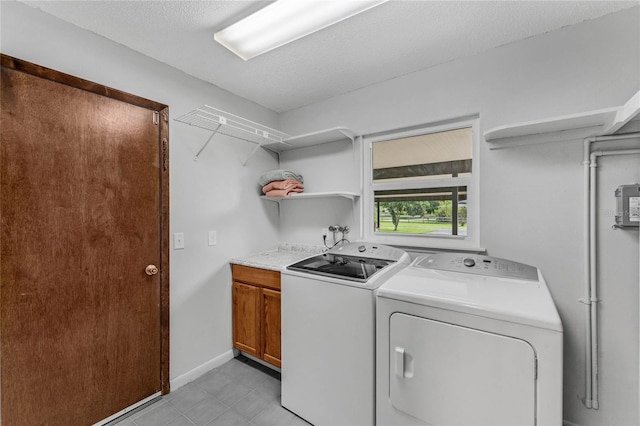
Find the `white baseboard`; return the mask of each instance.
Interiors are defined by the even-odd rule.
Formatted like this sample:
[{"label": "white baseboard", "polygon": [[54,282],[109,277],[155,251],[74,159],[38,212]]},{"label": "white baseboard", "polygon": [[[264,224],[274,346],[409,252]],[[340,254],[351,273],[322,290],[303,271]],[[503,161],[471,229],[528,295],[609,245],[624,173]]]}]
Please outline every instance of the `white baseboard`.
[{"label": "white baseboard", "polygon": [[182,375],[170,380],[171,391],[174,391],[200,377],[213,369],[222,365],[228,361],[234,358],[234,350],[230,350],[206,362]]},{"label": "white baseboard", "polygon": [[281,373],[281,368],[280,368],[268,363],[265,361],[255,357],[249,354],[248,354],[241,351],[238,352],[253,361],[258,363],[279,373]]}]

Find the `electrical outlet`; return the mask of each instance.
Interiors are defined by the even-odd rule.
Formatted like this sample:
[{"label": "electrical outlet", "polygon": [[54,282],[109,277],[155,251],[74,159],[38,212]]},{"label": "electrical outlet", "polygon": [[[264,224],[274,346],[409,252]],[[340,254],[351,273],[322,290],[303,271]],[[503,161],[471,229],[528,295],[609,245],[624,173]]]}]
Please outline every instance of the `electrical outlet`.
[{"label": "electrical outlet", "polygon": [[326,228],[322,228],[322,236],[325,237],[328,235],[328,229]]},{"label": "electrical outlet", "polygon": [[215,246],[217,243],[217,235],[216,231],[209,231],[208,234],[208,242],[209,246]]}]

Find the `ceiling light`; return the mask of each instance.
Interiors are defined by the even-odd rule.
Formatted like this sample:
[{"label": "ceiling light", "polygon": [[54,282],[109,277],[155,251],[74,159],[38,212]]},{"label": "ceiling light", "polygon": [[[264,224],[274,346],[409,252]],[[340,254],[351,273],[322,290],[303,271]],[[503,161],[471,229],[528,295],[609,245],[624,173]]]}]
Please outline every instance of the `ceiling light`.
[{"label": "ceiling light", "polygon": [[300,0],[278,0],[249,16],[224,29],[216,32],[214,36],[215,40],[246,61],[252,58],[339,22],[383,3],[388,0],[368,1],[352,1]]}]

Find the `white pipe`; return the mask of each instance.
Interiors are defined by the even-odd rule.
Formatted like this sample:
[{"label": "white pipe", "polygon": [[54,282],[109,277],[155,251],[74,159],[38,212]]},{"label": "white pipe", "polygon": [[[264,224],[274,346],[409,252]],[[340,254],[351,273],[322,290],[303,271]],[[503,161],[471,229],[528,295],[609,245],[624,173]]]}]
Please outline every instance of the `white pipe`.
[{"label": "white pipe", "polygon": [[640,132],[636,132],[634,133],[630,133],[617,135],[605,136],[597,136],[586,138],[584,142],[588,142],[592,143],[594,142],[609,141],[620,140],[640,138]]},{"label": "white pipe", "polygon": [[625,149],[623,150],[599,150],[592,152],[591,156],[594,157],[604,156],[619,155],[631,155],[638,154],[640,153],[640,149]]},{"label": "white pipe", "polygon": [[590,239],[589,244],[589,263],[590,267],[589,278],[589,289],[590,325],[591,337],[590,339],[591,345],[590,349],[591,353],[591,382],[592,390],[591,405],[593,409],[598,409],[598,378],[597,374],[598,366],[598,336],[597,305],[598,301],[597,297],[596,268],[596,247],[597,242],[596,235],[597,214],[596,197],[597,159],[595,154],[591,153],[590,160],[590,179],[589,202],[590,213],[589,232]]},{"label": "white pipe", "polygon": [[614,150],[599,150],[591,153],[591,143],[602,141],[630,139],[640,137],[640,132],[622,135],[593,137],[584,140],[583,162],[584,172],[585,210],[584,215],[585,225],[584,248],[585,263],[584,267],[586,299],[582,301],[585,305],[585,321],[586,329],[585,360],[586,374],[584,403],[587,408],[599,409],[598,384],[598,325],[596,263],[597,259],[596,243],[597,208],[596,210],[597,158],[601,156],[617,155],[640,154],[640,149]]},{"label": "white pipe", "polygon": [[583,301],[585,309],[585,393],[584,403],[587,408],[592,408],[592,384],[591,380],[592,376],[591,372],[592,368],[591,351],[592,346],[591,341],[591,322],[590,295],[591,293],[590,286],[590,237],[589,227],[590,221],[590,152],[591,140],[585,138],[584,142],[583,157],[584,183],[584,223],[585,227],[584,238],[584,268],[585,290],[586,297]]}]

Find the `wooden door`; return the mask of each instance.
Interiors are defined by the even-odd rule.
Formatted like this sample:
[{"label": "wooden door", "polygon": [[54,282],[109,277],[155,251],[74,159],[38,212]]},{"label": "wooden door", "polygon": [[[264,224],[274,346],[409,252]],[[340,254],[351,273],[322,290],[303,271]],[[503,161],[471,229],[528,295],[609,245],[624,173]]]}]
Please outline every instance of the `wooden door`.
[{"label": "wooden door", "polygon": [[[100,421],[160,391],[168,392],[168,173],[166,159],[168,112],[165,106],[2,55],[0,175],[0,278],[1,421],[4,426],[53,425],[86,425]],[[158,266],[159,274],[147,275],[144,268],[151,264]]]},{"label": "wooden door", "polygon": [[256,357],[260,357],[260,323],[261,319],[260,314],[261,288],[256,286],[241,283],[233,281],[233,333],[234,347],[248,354]]},{"label": "wooden door", "polygon": [[262,323],[262,351],[264,360],[278,367],[281,367],[281,295],[280,291],[276,291],[264,288],[262,290],[262,310],[263,314]]}]

